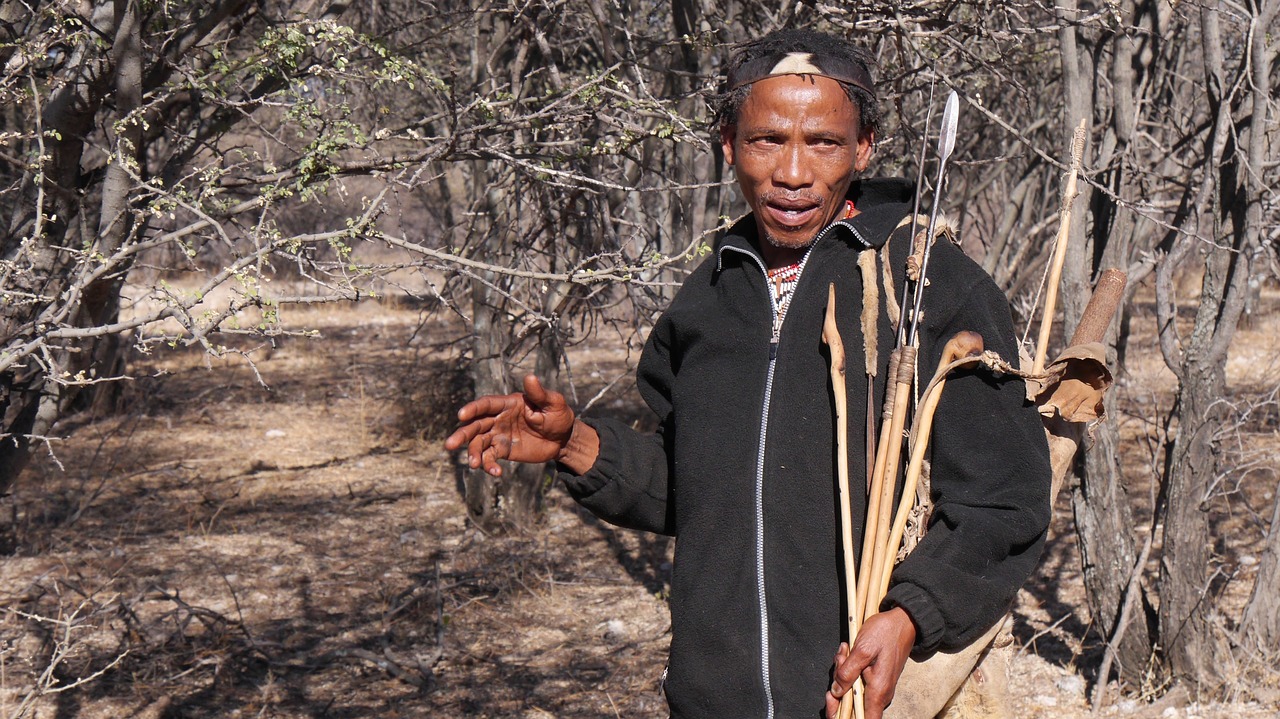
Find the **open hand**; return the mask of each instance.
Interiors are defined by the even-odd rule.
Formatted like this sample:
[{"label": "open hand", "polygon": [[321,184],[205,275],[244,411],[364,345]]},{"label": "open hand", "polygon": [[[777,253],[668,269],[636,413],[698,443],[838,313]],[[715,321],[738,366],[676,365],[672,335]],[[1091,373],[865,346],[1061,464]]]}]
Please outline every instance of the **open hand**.
[{"label": "open hand", "polygon": [[539,463],[556,459],[573,434],[575,417],[562,394],[545,389],[533,374],[524,377],[523,392],[506,395],[491,395],[478,398],[461,408],[458,413],[460,427],[445,440],[445,449],[453,451],[467,446],[468,464],[473,469],[482,467],[492,476],[501,476],[501,469],[496,460],[503,459],[520,462]]}]

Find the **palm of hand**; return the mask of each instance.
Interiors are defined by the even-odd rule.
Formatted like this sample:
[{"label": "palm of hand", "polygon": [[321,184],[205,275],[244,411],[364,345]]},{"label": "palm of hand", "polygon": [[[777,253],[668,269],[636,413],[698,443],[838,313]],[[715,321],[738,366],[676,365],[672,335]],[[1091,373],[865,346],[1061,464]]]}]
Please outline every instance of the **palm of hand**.
[{"label": "palm of hand", "polygon": [[546,462],[555,459],[571,437],[574,424],[574,414],[561,393],[545,390],[536,378],[531,375],[524,379],[524,393],[484,396],[466,405],[457,413],[461,425],[445,442],[446,450],[455,450],[466,447],[471,468],[483,468],[494,476],[502,475],[497,460],[502,459],[521,462]]},{"label": "palm of hand", "polygon": [[499,414],[490,433],[492,445],[497,448],[500,457],[519,462],[545,462],[554,460],[571,435],[574,417],[572,412],[558,393],[551,393],[560,401],[537,407],[529,402],[524,394],[509,395],[512,401],[509,409]]}]

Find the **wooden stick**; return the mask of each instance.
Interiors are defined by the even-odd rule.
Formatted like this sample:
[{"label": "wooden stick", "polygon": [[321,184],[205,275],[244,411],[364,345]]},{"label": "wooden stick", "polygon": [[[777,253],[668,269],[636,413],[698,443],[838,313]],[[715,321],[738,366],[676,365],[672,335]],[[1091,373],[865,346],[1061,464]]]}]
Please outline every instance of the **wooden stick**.
[{"label": "wooden stick", "polygon": [[[855,641],[859,627],[856,619],[855,602],[857,593],[852,534],[848,461],[848,415],[845,370],[845,351],[836,321],[836,296],[834,282],[829,287],[828,301],[822,339],[830,347],[830,374],[836,412],[837,471],[844,567],[846,586],[847,621],[850,648]],[[842,697],[838,719],[847,719],[862,701],[859,683]]]},{"label": "wooden stick", "polygon": [[873,515],[869,507],[865,537],[871,537],[870,543],[864,543],[863,552],[864,558],[870,550],[872,555],[869,573],[859,577],[866,600],[861,618],[862,622],[878,613],[879,599],[870,590],[875,584],[867,585],[882,573],[886,562],[885,551],[892,519],[893,499],[900,464],[903,436],[909,399],[914,376],[917,348],[910,346],[900,347],[902,355],[899,360],[896,374],[893,413],[889,428],[881,434],[881,442],[886,445],[883,465],[877,460],[877,475],[873,480],[872,494],[877,510]]},{"label": "wooden stick", "polygon": [[873,248],[859,252],[857,261],[863,285],[861,324],[864,346],[864,370],[867,381],[867,390],[865,440],[865,476],[870,478],[874,472],[874,459],[877,447],[875,402],[874,397],[874,382],[878,369],[878,324],[880,290],[876,275],[877,265],[876,252]]},{"label": "wooden stick", "polygon": [[1103,271],[1083,312],[1081,318],[1069,343],[1069,347],[1103,340],[1122,299],[1127,281],[1127,274],[1118,269],[1108,268]]},{"label": "wooden stick", "polygon": [[1082,119],[1075,131],[1072,146],[1072,157],[1064,191],[1059,216],[1059,229],[1048,282],[1044,311],[1040,327],[1032,370],[1033,376],[1043,372],[1058,294],[1069,235],[1071,209],[1076,195],[1077,179],[1082,162],[1087,119]]},{"label": "wooden stick", "polygon": [[836,321],[835,287],[833,282],[829,287],[828,303],[822,337],[830,350],[830,377],[835,401],[837,453],[837,472],[843,554],[846,582],[846,593],[849,604],[848,619],[851,643],[856,630],[852,600],[856,595],[856,580],[852,534],[852,522],[850,502],[848,451],[848,416],[845,365],[845,351]]},{"label": "wooden stick", "polygon": [[977,361],[984,349],[983,338],[978,333],[965,331],[956,334],[945,344],[939,365],[926,390],[912,428],[912,451],[896,516],[884,549],[887,560],[872,582],[876,606],[885,597],[897,554],[914,501],[926,451],[930,438],[934,416],[948,373],[964,363]]},{"label": "wooden stick", "polygon": [[888,441],[895,413],[894,404],[897,398],[895,383],[902,353],[902,348],[895,348],[891,353],[887,377],[889,384],[886,388],[885,403],[879,440],[875,452],[875,459],[866,478],[866,488],[868,499],[863,538],[855,616],[859,626],[864,618],[868,591],[868,586],[864,580],[871,577],[874,558],[874,546],[876,526],[873,518],[878,517],[881,498],[880,485],[876,483],[876,478],[882,475],[888,452]]}]

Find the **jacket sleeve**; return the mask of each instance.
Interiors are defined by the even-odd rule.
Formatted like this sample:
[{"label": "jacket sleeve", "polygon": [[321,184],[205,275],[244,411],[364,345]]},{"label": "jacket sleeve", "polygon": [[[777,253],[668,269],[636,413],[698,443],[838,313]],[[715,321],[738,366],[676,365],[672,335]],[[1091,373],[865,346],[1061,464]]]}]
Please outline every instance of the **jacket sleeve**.
[{"label": "jacket sleeve", "polygon": [[[1023,380],[1013,376],[994,377],[989,369],[955,372],[945,386],[936,414],[930,450],[933,509],[927,533],[919,545],[894,571],[884,607],[899,606],[909,612],[918,629],[915,655],[926,655],[938,649],[954,650],[966,646],[987,630],[1009,609],[1018,591],[1037,564],[1044,545],[1051,512],[1049,454],[1037,408],[1026,400]],[[944,344],[955,332],[970,330],[982,333],[987,349],[1016,364],[1018,355],[1007,300],[997,286],[983,273],[957,305],[933,311],[952,314],[933,333],[928,359],[922,358],[921,383],[931,377]]]},{"label": "jacket sleeve", "polygon": [[655,326],[646,343],[637,372],[637,381],[641,395],[660,420],[658,431],[652,434],[641,433],[622,422],[608,419],[584,418],[585,422],[596,430],[600,437],[600,451],[592,468],[580,477],[560,466],[558,474],[573,498],[598,517],[616,525],[675,536],[673,489],[670,480],[673,454],[670,445],[674,433],[671,394],[674,372],[670,357],[670,321],[664,316]]}]

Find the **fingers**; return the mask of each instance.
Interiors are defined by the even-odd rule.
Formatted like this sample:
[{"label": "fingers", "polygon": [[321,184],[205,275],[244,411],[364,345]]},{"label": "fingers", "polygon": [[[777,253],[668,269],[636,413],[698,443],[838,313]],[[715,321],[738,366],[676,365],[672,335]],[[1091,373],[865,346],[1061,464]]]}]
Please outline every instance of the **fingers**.
[{"label": "fingers", "polygon": [[464,405],[457,414],[460,425],[444,442],[445,449],[451,451],[467,448],[468,465],[474,469],[480,468],[494,476],[502,476],[497,460],[532,461],[546,461],[555,456],[556,450],[563,447],[572,436],[574,414],[561,394],[544,388],[534,375],[524,377],[523,393],[483,396]]},{"label": "fingers", "polygon": [[[849,688],[840,683],[840,677],[832,678],[831,687],[827,692],[827,719],[835,719],[840,713],[840,699]],[[840,649],[836,650],[835,668],[840,670],[840,665],[845,663],[845,659],[849,654],[849,646],[844,642],[840,642]]]},{"label": "fingers", "polygon": [[842,674],[841,670],[845,665],[849,655],[849,645],[843,641],[839,646],[834,658],[835,671],[833,673],[833,682],[825,697],[825,711],[827,719],[837,719],[842,697],[849,692],[856,678],[856,674]]},{"label": "fingers", "polygon": [[895,694],[896,686],[901,670],[886,658],[881,657],[866,668],[861,674],[864,682],[867,712],[866,717],[870,719],[878,719],[882,710],[890,705]]},{"label": "fingers", "polygon": [[838,715],[840,700],[837,698],[829,691],[826,695],[825,700],[825,715],[827,719],[837,719]]},{"label": "fingers", "polygon": [[498,477],[502,475],[502,470],[497,460],[506,459],[510,456],[512,441],[509,435],[503,434],[496,434],[489,431],[495,423],[493,419],[490,419],[468,425],[468,429],[476,430],[468,445],[468,464],[472,469],[481,468],[492,476]]},{"label": "fingers", "polygon": [[879,704],[868,695],[865,702],[864,719],[882,719],[883,715],[883,710],[888,706]]},{"label": "fingers", "polygon": [[447,438],[444,443],[445,449],[449,451],[453,451],[459,449],[470,441],[471,437],[468,433],[468,427],[464,427],[459,428]]},{"label": "fingers", "polygon": [[[916,631],[910,617],[899,607],[872,616],[864,624],[845,663],[836,670],[843,677],[860,675],[863,681],[866,712],[865,719],[880,719],[883,711],[893,699],[897,683],[914,642]],[[843,674],[846,669],[850,674]]]},{"label": "fingers", "polygon": [[567,406],[563,395],[558,392],[546,389],[535,375],[529,374],[524,378],[523,395],[526,421],[536,428],[544,426],[549,415],[560,414]]},{"label": "fingers", "polygon": [[[516,406],[521,402],[520,395],[507,395],[503,396],[491,395],[478,398],[460,408],[457,414],[460,425],[444,442],[446,450],[453,451],[474,443],[476,438],[490,431],[501,413]],[[472,454],[471,467],[476,468],[483,446]]]},{"label": "fingers", "polygon": [[478,436],[491,430],[496,421],[493,417],[484,417],[484,418],[470,422],[461,426],[445,440],[445,448],[450,451],[456,450],[468,445]]},{"label": "fingers", "polygon": [[477,435],[470,441],[467,453],[469,466],[473,469],[480,468],[483,461],[484,455],[490,448],[489,436],[484,435]]},{"label": "fingers", "polygon": [[828,719],[833,719],[837,716],[841,699],[851,690],[860,677],[863,684],[862,692],[865,710],[864,719],[880,719],[883,709],[891,697],[896,676],[889,681],[888,697],[881,699],[885,693],[884,687],[876,685],[878,680],[883,685],[883,672],[877,672],[878,653],[868,647],[866,643],[855,642],[853,648],[842,642],[835,656],[835,669],[833,673],[833,684],[826,696],[826,704]]},{"label": "fingers", "polygon": [[838,698],[848,691],[857,679],[874,660],[874,655],[868,653],[862,645],[855,644],[851,649],[848,644],[842,642],[836,656],[835,670],[833,676],[832,694]]},{"label": "fingers", "polygon": [[497,415],[522,401],[519,393],[509,395],[491,395],[480,397],[465,405],[459,410],[457,416],[460,423],[465,423],[480,417]]},{"label": "fingers", "polygon": [[848,656],[849,650],[849,646],[846,642],[841,642],[835,655],[833,663],[835,670],[833,673],[833,682],[828,694],[838,699],[851,687],[853,680],[856,674],[851,676],[847,674],[842,676],[841,670]]},{"label": "fingers", "polygon": [[[455,451],[466,446],[468,465],[473,469],[479,468],[483,464],[489,472],[495,476],[500,476],[501,471],[493,460],[498,457],[491,451],[498,438],[491,433],[497,422],[495,417],[483,417],[460,427],[445,440],[445,448],[449,451]],[[505,450],[509,452],[510,440],[505,438]],[[486,452],[490,455],[488,462],[484,461]]]},{"label": "fingers", "polygon": [[549,399],[548,392],[541,384],[539,379],[533,374],[527,374],[523,381],[523,391],[527,402],[535,407],[541,407],[545,405]]},{"label": "fingers", "polygon": [[489,474],[495,477],[500,477],[502,473],[501,467],[497,462],[498,459],[503,459],[509,456],[510,446],[510,442],[504,437],[499,436],[481,453],[481,463],[485,471]]}]

